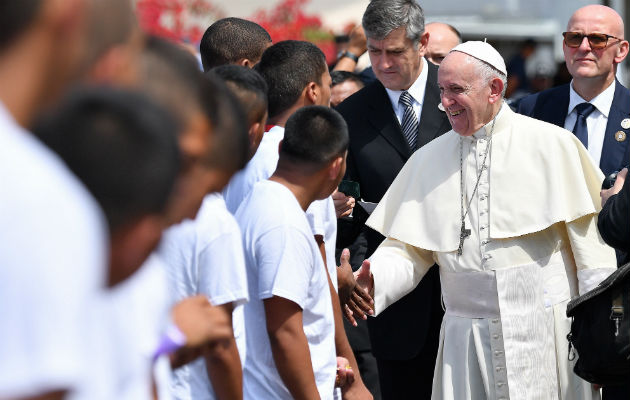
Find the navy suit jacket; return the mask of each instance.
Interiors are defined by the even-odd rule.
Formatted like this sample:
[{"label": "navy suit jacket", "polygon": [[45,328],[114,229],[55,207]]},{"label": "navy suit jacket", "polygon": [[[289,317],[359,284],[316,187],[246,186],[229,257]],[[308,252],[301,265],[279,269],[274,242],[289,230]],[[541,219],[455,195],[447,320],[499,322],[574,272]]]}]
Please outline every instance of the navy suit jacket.
[{"label": "navy suit jacket", "polygon": [[[630,129],[621,127],[622,120],[630,117],[630,91],[616,80],[614,96],[609,114],[601,156],[600,165],[601,170],[607,175],[620,170],[627,165],[630,154]],[[569,103],[569,83],[522,98],[516,112],[563,127],[567,115]],[[625,132],[625,139],[619,143],[615,137],[618,131]]]}]

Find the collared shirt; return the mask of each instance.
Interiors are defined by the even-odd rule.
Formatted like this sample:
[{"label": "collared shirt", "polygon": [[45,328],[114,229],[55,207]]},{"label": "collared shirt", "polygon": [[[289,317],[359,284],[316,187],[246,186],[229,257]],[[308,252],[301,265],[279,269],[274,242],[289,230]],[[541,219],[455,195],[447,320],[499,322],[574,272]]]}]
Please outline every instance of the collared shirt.
[{"label": "collared shirt", "polygon": [[[428,74],[428,67],[426,62],[423,57],[421,61],[422,63],[420,75],[407,91],[409,92],[413,99],[413,108],[420,124],[420,118],[422,110],[422,106],[425,92]],[[404,112],[404,107],[399,104],[399,98],[403,91],[396,91],[385,88],[392,104],[393,109],[399,122],[401,124]]]},{"label": "collared shirt", "polygon": [[[589,102],[597,108],[587,117],[588,137],[588,152],[598,166],[600,163],[601,155],[609,113],[614,96],[616,82],[614,82],[601,93]],[[577,120],[577,113],[575,109],[577,105],[587,101],[585,100],[573,89],[573,81],[570,86],[570,99],[567,116],[565,120],[564,128],[572,132]]]}]

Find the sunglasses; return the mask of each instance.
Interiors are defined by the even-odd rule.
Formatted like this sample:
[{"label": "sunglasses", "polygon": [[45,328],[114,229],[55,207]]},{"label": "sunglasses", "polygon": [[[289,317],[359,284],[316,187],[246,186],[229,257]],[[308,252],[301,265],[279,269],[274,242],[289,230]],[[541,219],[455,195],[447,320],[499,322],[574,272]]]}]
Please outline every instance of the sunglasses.
[{"label": "sunglasses", "polygon": [[585,37],[588,39],[589,44],[592,49],[602,49],[608,46],[608,39],[612,38],[618,41],[624,40],[610,35],[599,33],[593,33],[586,35],[582,33],[578,32],[563,32],[564,42],[568,47],[575,48],[579,47],[583,41]]}]

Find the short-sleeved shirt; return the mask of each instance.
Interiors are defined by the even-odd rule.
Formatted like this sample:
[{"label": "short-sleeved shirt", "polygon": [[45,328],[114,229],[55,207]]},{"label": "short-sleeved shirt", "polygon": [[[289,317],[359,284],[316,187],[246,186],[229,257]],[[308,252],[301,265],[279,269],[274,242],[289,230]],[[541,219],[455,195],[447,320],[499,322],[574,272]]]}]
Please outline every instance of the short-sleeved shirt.
[{"label": "short-sleeved shirt", "polygon": [[153,253],[135,273],[122,282],[102,294],[91,310],[91,331],[86,330],[83,334],[92,336],[95,344],[90,354],[91,361],[84,366],[88,379],[86,383],[68,397],[72,400],[95,399],[152,400],[153,364],[153,356],[159,344],[160,339],[168,323],[172,301],[169,294],[165,268],[161,260]]},{"label": "short-sleeved shirt", "polygon": [[276,182],[263,181],[256,184],[237,212],[236,217],[242,229],[250,299],[245,308],[245,320],[248,328],[247,343],[247,355],[244,371],[244,393],[246,399],[291,399],[291,395],[280,377],[275,365],[267,332],[263,300],[276,296],[284,298],[297,304],[303,311],[303,328],[307,339],[316,382],[321,399],[332,399],[336,368],[336,361],[334,337],[334,322],[331,299],[326,270],[306,217],[297,200],[288,188]]},{"label": "short-sleeved shirt", "polygon": [[[213,305],[232,303],[235,307],[233,314],[233,326],[236,343],[243,363],[246,349],[243,305],[248,299],[247,282],[240,229],[233,216],[226,208],[223,198],[219,193],[206,196],[195,220],[187,220],[167,231],[158,252],[167,266],[171,289],[176,300],[199,294],[205,295]],[[178,399],[215,399],[214,391],[208,377],[204,358],[200,358],[174,371],[174,379],[171,386],[173,395]]]},{"label": "short-sleeved shirt", "polygon": [[335,259],[335,253],[337,230],[337,221],[334,203],[330,195],[326,199],[315,201],[309,207],[306,212],[307,218],[313,234],[322,236],[324,241],[326,256],[326,265],[333,285],[336,291],[338,290],[337,273],[337,263]]},{"label": "short-sleeved shirt", "polygon": [[57,156],[17,123],[0,102],[0,255],[0,393],[0,398],[29,396],[53,390],[77,388],[83,380],[83,370],[91,344],[84,333],[88,323],[89,305],[105,284],[107,239],[104,220],[98,205],[85,188]]}]

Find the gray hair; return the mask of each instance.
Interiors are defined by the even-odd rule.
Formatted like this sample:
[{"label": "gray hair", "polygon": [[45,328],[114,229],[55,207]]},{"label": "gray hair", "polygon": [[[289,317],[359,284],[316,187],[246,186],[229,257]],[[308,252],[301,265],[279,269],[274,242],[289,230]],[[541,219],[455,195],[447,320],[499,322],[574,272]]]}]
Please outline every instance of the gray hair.
[{"label": "gray hair", "polygon": [[473,64],[476,70],[476,74],[482,82],[489,84],[492,80],[496,78],[500,79],[503,83],[503,90],[500,96],[504,97],[506,92],[507,86],[507,76],[489,64],[475,57],[465,53],[466,57],[466,64]]},{"label": "gray hair", "polygon": [[369,4],[362,18],[362,24],[367,37],[378,40],[382,40],[394,30],[402,27],[406,27],[406,37],[413,41],[415,47],[419,41],[421,36],[424,32],[424,14],[422,9],[418,3],[414,0],[372,0]]}]

